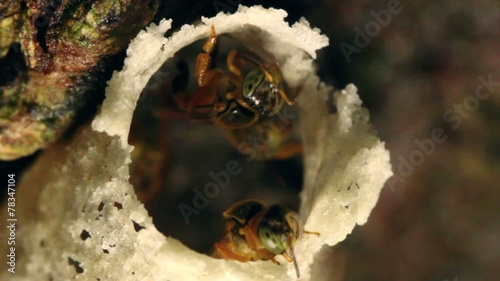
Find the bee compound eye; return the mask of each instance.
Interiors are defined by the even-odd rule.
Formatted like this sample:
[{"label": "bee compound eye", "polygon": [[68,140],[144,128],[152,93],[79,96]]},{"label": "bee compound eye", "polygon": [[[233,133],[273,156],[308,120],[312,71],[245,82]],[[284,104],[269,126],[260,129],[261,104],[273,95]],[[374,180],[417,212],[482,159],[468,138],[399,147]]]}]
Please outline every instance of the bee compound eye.
[{"label": "bee compound eye", "polygon": [[244,98],[250,98],[255,92],[264,79],[265,77],[264,73],[258,68],[253,68],[245,77],[242,86],[242,93]]},{"label": "bee compound eye", "polygon": [[270,82],[266,79],[264,74],[261,70],[257,68],[248,73],[243,82],[242,89],[242,93],[246,103],[257,110],[264,116],[269,116],[273,114],[281,108],[281,97],[278,91],[278,86]]},{"label": "bee compound eye", "polygon": [[280,254],[284,252],[285,250],[281,236],[273,232],[273,231],[268,225],[264,223],[259,226],[258,231],[258,236],[265,249],[275,254]]}]

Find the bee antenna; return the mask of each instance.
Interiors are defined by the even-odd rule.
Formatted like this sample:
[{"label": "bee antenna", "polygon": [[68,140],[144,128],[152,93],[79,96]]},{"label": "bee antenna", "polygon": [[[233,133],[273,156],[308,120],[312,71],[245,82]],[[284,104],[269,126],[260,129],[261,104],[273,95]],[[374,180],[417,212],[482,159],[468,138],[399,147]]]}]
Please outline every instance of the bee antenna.
[{"label": "bee antenna", "polygon": [[290,250],[293,260],[297,276],[298,279],[300,277],[300,273],[297,262],[295,256],[293,247],[291,247]]}]

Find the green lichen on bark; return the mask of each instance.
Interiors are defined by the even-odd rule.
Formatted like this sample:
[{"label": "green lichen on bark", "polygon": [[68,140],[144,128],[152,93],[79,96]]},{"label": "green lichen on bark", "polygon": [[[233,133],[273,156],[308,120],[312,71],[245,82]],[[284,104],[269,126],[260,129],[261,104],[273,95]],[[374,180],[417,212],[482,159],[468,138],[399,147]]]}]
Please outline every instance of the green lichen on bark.
[{"label": "green lichen on bark", "polygon": [[48,145],[62,135],[72,122],[79,111],[95,92],[98,78],[107,67],[106,58],[122,51],[133,37],[152,20],[158,8],[158,0],[116,0],[94,1],[71,0],[3,1],[0,5],[0,159],[9,160],[28,155]]}]

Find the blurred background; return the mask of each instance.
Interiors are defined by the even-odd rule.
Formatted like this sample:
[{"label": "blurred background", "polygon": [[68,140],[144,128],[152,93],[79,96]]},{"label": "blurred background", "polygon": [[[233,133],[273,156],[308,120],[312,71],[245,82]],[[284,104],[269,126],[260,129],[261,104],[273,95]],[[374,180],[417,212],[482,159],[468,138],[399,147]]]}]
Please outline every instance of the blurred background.
[{"label": "blurred background", "polygon": [[[365,107],[369,108],[372,122],[390,152],[395,177],[386,184],[378,203],[366,225],[356,227],[354,232],[328,252],[332,275],[324,280],[460,280],[497,280],[500,275],[500,129],[500,2],[495,0],[389,1],[241,1],[237,0],[201,1],[162,1],[155,19],[173,18],[174,29],[197,20],[202,16],[214,16],[218,11],[233,12],[237,3],[279,8],[288,11],[287,20],[292,23],[303,17],[329,37],[330,46],[320,51],[317,61],[319,75],[323,81],[341,89],[351,82],[357,86]],[[165,121],[155,102],[161,96],[147,94],[141,102],[134,121],[132,142],[139,142],[137,152],[151,143],[154,147],[136,166],[131,181],[144,190],[137,190],[161,232],[177,238],[193,249],[206,253],[225,231],[221,213],[232,204],[245,198],[260,198],[270,204],[283,203],[297,210],[302,180],[300,156],[285,160],[248,161],[230,146],[223,130],[214,126],[183,121]],[[195,187],[201,190],[212,179],[208,173],[222,171],[230,159],[239,162],[243,171],[198,214],[190,216],[188,224],[179,210],[179,204],[192,205]],[[22,172],[36,156],[1,163],[1,170]],[[161,82],[171,82],[173,77],[160,72],[155,79]],[[186,60],[194,60],[197,54],[195,47],[184,55]],[[149,87],[146,92],[161,93],[162,87]],[[431,142],[434,132],[440,132],[439,137]]]}]

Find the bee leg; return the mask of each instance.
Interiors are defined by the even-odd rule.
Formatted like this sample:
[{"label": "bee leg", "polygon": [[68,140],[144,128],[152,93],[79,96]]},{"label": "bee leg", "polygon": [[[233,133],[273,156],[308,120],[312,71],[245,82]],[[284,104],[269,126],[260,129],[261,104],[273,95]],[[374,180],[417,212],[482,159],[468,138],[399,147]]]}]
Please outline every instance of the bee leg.
[{"label": "bee leg", "polygon": [[320,236],[320,233],[319,232],[315,232],[309,231],[304,230],[305,235],[306,234]]},{"label": "bee leg", "polygon": [[214,106],[215,101],[216,97],[217,81],[220,78],[224,76],[224,74],[221,70],[217,69],[212,69],[214,70],[209,70],[208,74],[204,77],[208,80],[204,87],[200,87],[191,95],[186,103],[186,110],[190,113],[193,109],[201,107]]},{"label": "bee leg", "polygon": [[215,243],[214,247],[214,251],[212,252],[211,256],[215,258],[220,258],[224,259],[237,260],[243,262],[248,262],[250,259],[246,257],[241,256],[237,254],[236,254],[224,245],[225,244],[219,243]]},{"label": "bee leg", "polygon": [[274,257],[270,259],[274,264],[281,265]]},{"label": "bee leg", "polygon": [[[282,82],[282,76],[279,65],[276,63],[272,63],[270,64],[269,64],[264,67],[266,78],[268,81],[277,85],[281,84]],[[279,93],[287,104],[292,106],[295,102],[295,100],[292,100],[283,89],[283,88],[279,87],[278,89]]]},{"label": "bee leg", "polygon": [[278,91],[279,91],[279,93],[283,98],[285,102],[289,105],[292,105],[296,102],[291,100],[290,100],[287,95],[285,91],[284,90],[280,88]]},{"label": "bee leg", "polygon": [[284,253],[282,254],[285,259],[287,262],[291,262],[293,261],[293,257],[291,256],[287,253]]},{"label": "bee leg", "polygon": [[215,74],[213,72],[211,68],[212,66],[212,53],[217,43],[217,35],[213,24],[211,27],[211,31],[210,35],[204,44],[203,49],[204,52],[199,54],[197,57],[196,68],[196,74],[197,82],[199,87],[203,87],[207,85],[213,78]]},{"label": "bee leg", "polygon": [[224,73],[219,69],[213,69],[212,61],[213,59],[213,53],[216,47],[218,38],[213,25],[212,24],[210,35],[203,45],[203,53],[198,54],[196,65],[196,75],[198,87],[195,93],[190,96],[189,99],[184,102],[184,107],[186,111],[191,112],[197,108],[204,108],[214,106],[216,93],[217,81],[222,77],[224,77]]},{"label": "bee leg", "polygon": [[246,225],[243,229],[244,230],[245,238],[245,239],[247,243],[250,248],[255,250],[259,249],[259,245],[261,244],[259,237],[255,234],[255,231],[253,231],[251,226],[250,225]]},{"label": "bee leg", "polygon": [[239,67],[237,66],[235,61],[237,56],[237,51],[235,50],[231,50],[228,55],[227,60],[227,66],[230,72],[234,74],[240,81],[243,81],[243,77]]},{"label": "bee leg", "polygon": [[217,43],[217,35],[215,29],[216,28],[212,25],[211,27],[210,34],[203,47],[203,49],[207,54],[211,54],[215,47]]},{"label": "bee leg", "polygon": [[211,60],[210,55],[204,53],[200,53],[197,58],[196,71],[197,83],[199,87],[205,87],[210,81],[214,79],[215,74],[213,69],[209,69],[211,66]]}]

